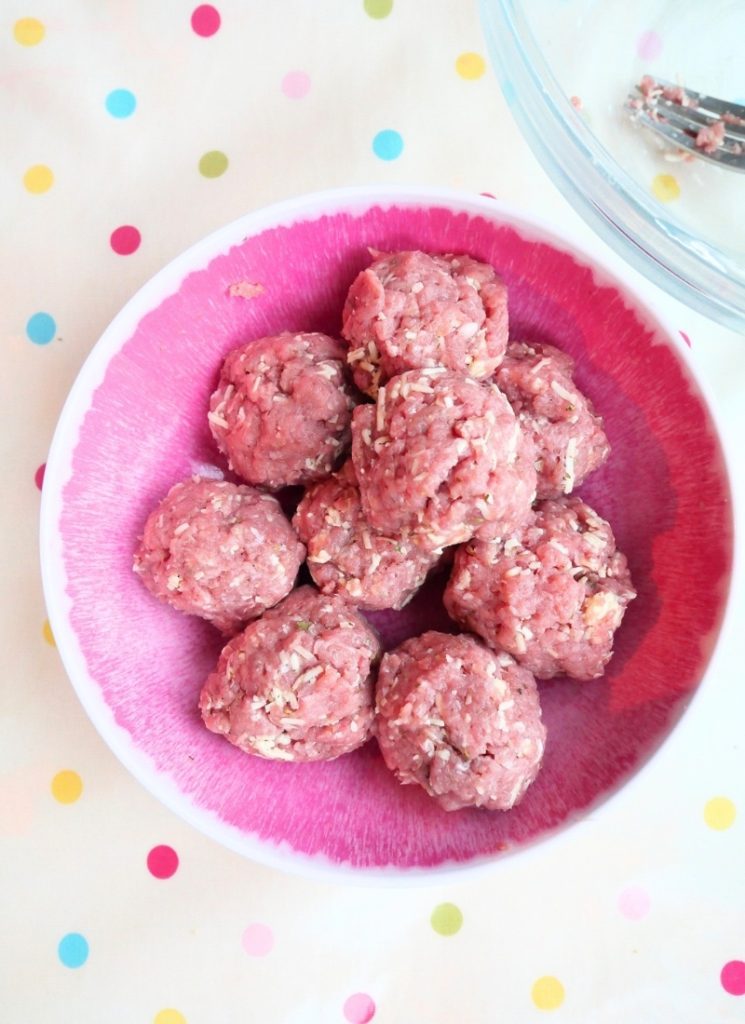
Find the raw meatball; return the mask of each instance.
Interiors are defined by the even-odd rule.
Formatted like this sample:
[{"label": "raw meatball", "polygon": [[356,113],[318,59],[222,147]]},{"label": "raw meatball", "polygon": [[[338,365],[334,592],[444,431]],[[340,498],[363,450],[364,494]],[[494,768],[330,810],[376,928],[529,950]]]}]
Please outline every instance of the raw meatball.
[{"label": "raw meatball", "polygon": [[539,771],[546,736],[534,677],[505,653],[494,654],[473,637],[429,632],[408,640],[382,658],[377,688],[378,740],[386,764],[403,784],[417,783],[447,811],[470,806],[506,811],[518,802]]},{"label": "raw meatball", "polygon": [[373,527],[391,535],[409,530],[417,544],[429,552],[464,541],[483,531],[488,535],[511,532],[528,517],[535,494],[536,478],[532,446],[527,442],[508,403],[496,386],[439,368],[405,372],[380,389],[375,406],[358,406],[353,417],[353,461],[359,483],[363,512]]},{"label": "raw meatball", "polygon": [[289,761],[330,760],[355,749],[368,741],[373,723],[373,685],[371,670],[381,651],[376,635],[360,615],[337,596],[322,596],[313,588],[304,585],[293,592],[286,600],[249,626],[223,649],[216,670],[209,676],[201,692],[199,705],[206,727],[245,751],[267,758]]},{"label": "raw meatball", "polygon": [[249,482],[274,489],[321,479],[331,471],[349,445],[351,412],[355,403],[345,376],[345,348],[341,342],[320,333],[284,333],[250,343],[229,353],[222,367],[218,388],[212,395],[208,417],[213,436],[235,472]]},{"label": "raw meatball", "polygon": [[388,536],[376,532],[368,525],[361,508],[359,490],[353,466],[350,459],[337,474],[309,488],[299,505],[292,523],[308,549],[308,567],[314,580],[324,594],[335,593],[364,610],[401,609],[423,583],[428,572],[438,560],[438,555],[422,551],[405,535]]},{"label": "raw meatball", "polygon": [[176,484],[148,517],[134,560],[134,570],[153,595],[180,611],[204,618],[228,634],[283,599],[292,589],[306,553],[275,498],[248,486],[195,477],[190,480]]},{"label": "raw meatball", "polygon": [[575,387],[572,377],[574,362],[571,356],[549,345],[511,343],[494,379],[508,399],[524,432],[531,436],[535,445],[538,476],[537,498],[556,498],[569,493],[606,460],[610,449],[601,418],[595,413],[591,402]]},{"label": "raw meatball", "polygon": [[617,551],[611,526],[577,497],[539,503],[533,521],[516,536],[500,544],[475,543],[459,548],[444,598],[448,613],[458,622],[480,635],[492,648],[506,650],[540,679],[565,674],[581,680],[601,676],[612,653],[614,636],[629,602],[636,596],[624,555]]},{"label": "raw meatball", "polygon": [[491,376],[504,355],[508,334],[507,289],[493,268],[464,255],[431,255],[415,251],[390,254],[372,253],[376,260],[352,284],[344,307],[342,333],[351,346],[348,358],[358,388],[374,397],[379,384],[409,369],[440,366],[468,374],[478,379]]}]

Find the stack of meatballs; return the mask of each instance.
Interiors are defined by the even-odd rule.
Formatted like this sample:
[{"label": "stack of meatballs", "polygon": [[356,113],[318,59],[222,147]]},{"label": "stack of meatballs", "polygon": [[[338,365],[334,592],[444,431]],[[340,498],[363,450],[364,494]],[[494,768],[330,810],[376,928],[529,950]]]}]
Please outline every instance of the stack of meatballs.
[{"label": "stack of meatballs", "polygon": [[[288,761],[332,760],[376,737],[386,764],[402,783],[417,783],[447,811],[469,806],[506,811],[518,802],[539,771],[546,741],[536,680],[562,675],[585,681],[602,675],[627,605],[635,596],[625,557],[617,550],[611,527],[572,491],[610,454],[601,419],[573,381],[573,359],[550,345],[509,340],[506,286],[492,267],[465,255],[371,252],[372,264],[353,281],[343,309],[342,341],[319,333],[286,333],[249,342],[227,355],[207,412],[212,435],[240,484],[196,477],[175,485],[148,518],[135,555],[134,570],[153,595],[183,612],[204,617],[229,638],[198,699],[205,726],[248,753]],[[404,607],[431,573],[450,569],[444,607],[465,633],[424,632],[382,655],[378,636],[362,613]],[[273,493],[291,484],[306,488],[290,523]],[[315,585],[294,587],[304,560]]]}]

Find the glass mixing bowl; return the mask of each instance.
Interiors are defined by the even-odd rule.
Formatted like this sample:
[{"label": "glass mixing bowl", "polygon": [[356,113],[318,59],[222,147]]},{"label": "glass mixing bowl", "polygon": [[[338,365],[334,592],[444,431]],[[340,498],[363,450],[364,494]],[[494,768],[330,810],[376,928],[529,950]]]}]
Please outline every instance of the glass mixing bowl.
[{"label": "glass mixing bowl", "polygon": [[707,94],[745,104],[745,0],[554,0],[481,0],[481,13],[492,61],[506,99],[525,137],[556,185],[600,236],[637,269],[681,301],[741,333],[745,331],[745,175],[696,159],[684,163],[651,133],[630,122],[622,107],[627,94],[646,72]]}]

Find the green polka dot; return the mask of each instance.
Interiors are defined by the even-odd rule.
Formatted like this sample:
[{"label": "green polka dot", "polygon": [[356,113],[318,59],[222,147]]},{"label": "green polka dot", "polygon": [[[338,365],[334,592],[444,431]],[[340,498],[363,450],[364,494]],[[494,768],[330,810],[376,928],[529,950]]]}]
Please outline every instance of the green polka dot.
[{"label": "green polka dot", "polygon": [[209,151],[202,156],[199,162],[199,171],[204,177],[211,178],[215,178],[221,176],[226,170],[228,166],[228,158],[222,151]]},{"label": "green polka dot", "polygon": [[393,0],[363,0],[363,4],[365,12],[369,17],[376,19],[382,19],[390,15],[393,7]]},{"label": "green polka dot", "polygon": [[456,934],[462,926],[463,920],[463,915],[460,909],[452,903],[442,903],[435,907],[433,911],[430,919],[432,927],[438,934],[445,936],[450,936]]}]

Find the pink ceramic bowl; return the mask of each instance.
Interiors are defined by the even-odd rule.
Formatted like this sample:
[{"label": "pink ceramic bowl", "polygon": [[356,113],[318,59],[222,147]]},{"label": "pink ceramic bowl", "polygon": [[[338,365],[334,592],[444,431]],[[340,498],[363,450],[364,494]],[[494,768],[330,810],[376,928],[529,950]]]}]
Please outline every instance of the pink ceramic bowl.
[{"label": "pink ceramic bowl", "polygon": [[[682,357],[683,341],[622,278],[542,224],[493,200],[440,191],[387,189],[337,191],[300,198],[248,215],[205,239],[165,268],[128,303],[97,344],[75,383],[59,422],[47,466],[42,513],[42,562],[49,615],[60,652],[80,699],[106,742],[135,776],[172,810],[215,839],[259,862],[309,874],[394,881],[474,867],[562,834],[639,772],[672,729],[705,673],[724,612],[731,566],[732,530],[728,480],[717,435],[703,399]],[[508,813],[443,812],[418,789],[400,787],[384,768],[374,741],[358,753],[327,764],[278,764],[245,755],[202,727],[196,697],[221,645],[210,626],[172,611],[151,598],[131,571],[133,547],[149,510],[174,482],[208,466],[222,465],[207,430],[206,403],[224,354],[240,342],[284,329],[338,332],[344,292],[368,259],[367,248],[466,252],[493,264],[508,282],[512,337],[555,343],[576,357],[578,382],[603,413],[613,452],[608,464],[593,476],[581,492],[612,524],[640,594],[626,615],[606,677],[588,684],[559,680],[540,685],[548,738],[543,771],[518,808]],[[404,612],[371,615],[388,646],[427,628],[451,628],[440,604],[441,582],[430,584]]]}]

